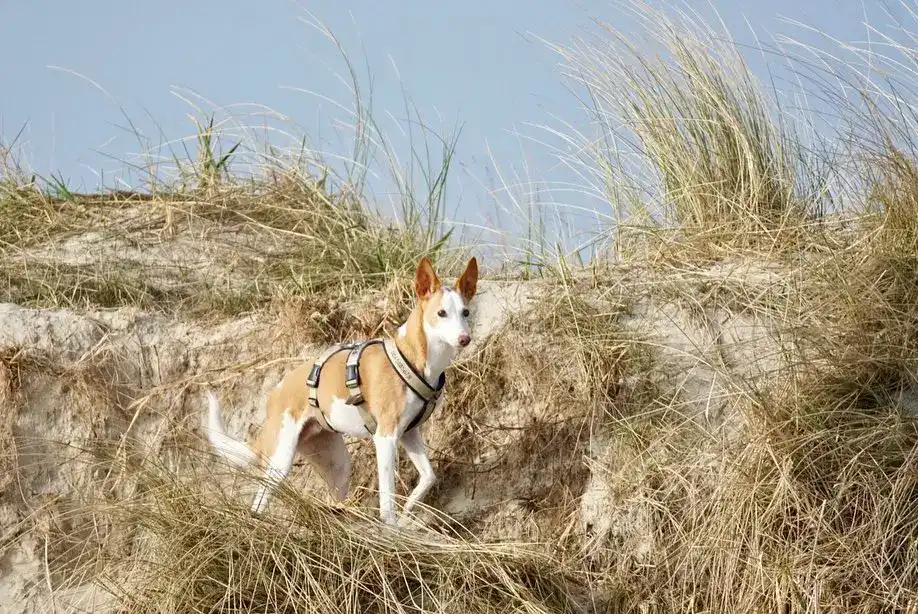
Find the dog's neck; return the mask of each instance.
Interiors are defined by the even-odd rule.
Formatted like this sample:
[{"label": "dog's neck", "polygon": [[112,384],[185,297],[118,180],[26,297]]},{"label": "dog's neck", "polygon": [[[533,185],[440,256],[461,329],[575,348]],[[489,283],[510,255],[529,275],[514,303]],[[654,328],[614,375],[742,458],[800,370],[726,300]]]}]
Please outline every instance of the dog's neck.
[{"label": "dog's neck", "polygon": [[441,375],[449,365],[455,356],[456,350],[444,341],[433,338],[425,333],[423,311],[420,303],[413,310],[405,323],[400,326],[394,340],[398,348],[418,373],[422,373],[431,386],[436,386]]}]

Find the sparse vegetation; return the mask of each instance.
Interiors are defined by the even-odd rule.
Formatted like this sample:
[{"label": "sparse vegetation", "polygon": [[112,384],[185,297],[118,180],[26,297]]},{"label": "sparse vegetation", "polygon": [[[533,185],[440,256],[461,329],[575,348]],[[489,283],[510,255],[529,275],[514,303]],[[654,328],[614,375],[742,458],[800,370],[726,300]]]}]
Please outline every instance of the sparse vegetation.
[{"label": "sparse vegetation", "polygon": [[[248,145],[221,141],[214,120],[200,122],[197,151],[172,186],[159,182],[138,193],[74,194],[58,181],[42,182],[0,155],[0,290],[4,302],[79,310],[128,306],[159,314],[151,326],[185,326],[200,339],[155,346],[174,361],[151,368],[144,344],[110,326],[76,359],[45,350],[0,350],[0,445],[0,467],[18,467],[14,480],[0,480],[0,503],[25,511],[0,544],[9,549],[31,532],[64,546],[45,548],[40,585],[61,592],[96,581],[113,593],[120,612],[911,612],[918,604],[918,163],[912,91],[890,76],[915,49],[893,46],[888,58],[857,48],[821,55],[818,76],[802,61],[799,81],[814,88],[841,123],[826,128],[802,111],[793,116],[752,76],[736,46],[700,24],[637,7],[658,55],[607,28],[594,42],[559,48],[576,83],[585,88],[599,135],[561,135],[578,157],[565,159],[616,212],[618,224],[597,239],[596,259],[576,267],[570,254],[530,250],[523,259],[526,298],[451,374],[448,402],[427,428],[440,481],[419,526],[394,533],[357,509],[374,503],[370,450],[357,444],[353,501],[343,510],[301,495],[302,484],[286,484],[269,519],[250,518],[235,494],[241,483],[214,482],[197,434],[198,385],[209,382],[249,404],[304,344],[389,331],[406,313],[409,272],[421,254],[433,255],[447,275],[473,246],[453,234],[443,218],[445,180],[453,150],[448,141],[421,191],[402,181],[404,200],[396,221],[371,210],[360,191],[361,178],[339,179],[271,155],[249,176],[233,169]],[[98,411],[69,446],[73,490],[57,504],[31,505],[25,494],[46,463],[14,424],[40,404],[33,385]],[[269,323],[264,329],[220,329],[241,313]],[[498,294],[516,288],[494,272],[491,289]]]}]

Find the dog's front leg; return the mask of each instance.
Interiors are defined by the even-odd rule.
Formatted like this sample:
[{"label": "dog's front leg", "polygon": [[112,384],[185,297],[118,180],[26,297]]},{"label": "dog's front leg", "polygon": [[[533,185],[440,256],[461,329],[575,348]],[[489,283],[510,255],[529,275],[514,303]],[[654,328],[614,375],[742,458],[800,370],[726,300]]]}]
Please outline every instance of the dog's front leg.
[{"label": "dog's front leg", "polygon": [[410,494],[404,507],[403,512],[407,514],[426,494],[436,481],[436,478],[427,453],[425,443],[419,427],[416,427],[402,436],[400,443],[418,472],[419,476],[417,484]]},{"label": "dog's front leg", "polygon": [[383,522],[392,525],[396,525],[395,502],[395,473],[397,457],[397,438],[394,434],[385,436],[376,434],[373,438],[377,458],[378,472],[380,517]]}]

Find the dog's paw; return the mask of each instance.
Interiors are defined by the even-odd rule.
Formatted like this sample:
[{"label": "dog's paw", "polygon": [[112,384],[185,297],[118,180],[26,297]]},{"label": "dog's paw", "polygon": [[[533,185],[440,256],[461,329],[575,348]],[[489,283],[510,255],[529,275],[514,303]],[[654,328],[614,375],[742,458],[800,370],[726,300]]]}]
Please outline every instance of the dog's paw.
[{"label": "dog's paw", "polygon": [[390,515],[380,515],[380,522],[390,527],[394,528],[398,526],[396,515],[394,513]]},{"label": "dog's paw", "polygon": [[397,524],[398,528],[403,529],[420,529],[424,528],[423,523],[416,517],[412,514],[403,514],[399,519]]}]

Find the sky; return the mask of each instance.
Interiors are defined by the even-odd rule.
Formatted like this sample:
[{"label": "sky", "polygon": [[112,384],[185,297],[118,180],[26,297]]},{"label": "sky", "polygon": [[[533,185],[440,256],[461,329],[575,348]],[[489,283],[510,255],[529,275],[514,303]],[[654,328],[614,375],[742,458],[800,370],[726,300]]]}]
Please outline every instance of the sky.
[{"label": "sky", "polygon": [[[351,132],[340,124],[348,116],[337,104],[350,105],[351,94],[341,78],[346,69],[339,50],[315,24],[318,20],[332,31],[358,71],[365,92],[372,81],[374,114],[402,157],[407,150],[405,96],[425,122],[444,135],[461,126],[455,158],[455,187],[448,195],[449,216],[470,220],[489,208],[495,187],[516,173],[552,182],[561,171],[550,147],[539,144],[539,125],[583,125],[586,119],[570,83],[561,76],[561,59],[545,42],[565,44],[596,29],[594,20],[603,20],[627,30],[620,4],[587,0],[466,0],[462,2],[350,0],[320,3],[297,0],[163,0],[130,3],[123,0],[1,0],[0,11],[0,137],[7,146],[14,140],[21,158],[40,175],[57,174],[75,190],[92,190],[102,182],[110,186],[137,178],[123,174],[126,160],[146,146],[135,134],[142,133],[149,144],[170,143],[175,150],[193,132],[194,102],[204,111],[233,104],[233,113],[246,115],[258,104],[283,113],[285,130],[271,136],[294,145],[302,132],[311,147],[332,157],[348,155]],[[882,15],[883,6],[848,0],[716,0],[710,4],[688,0],[687,5],[709,13],[714,7],[735,38],[742,42],[781,33],[807,37],[806,33],[782,20],[806,22],[843,40],[863,40],[865,15]],[[259,117],[248,115],[247,124],[259,124]],[[480,223],[494,223],[487,214]]]}]

